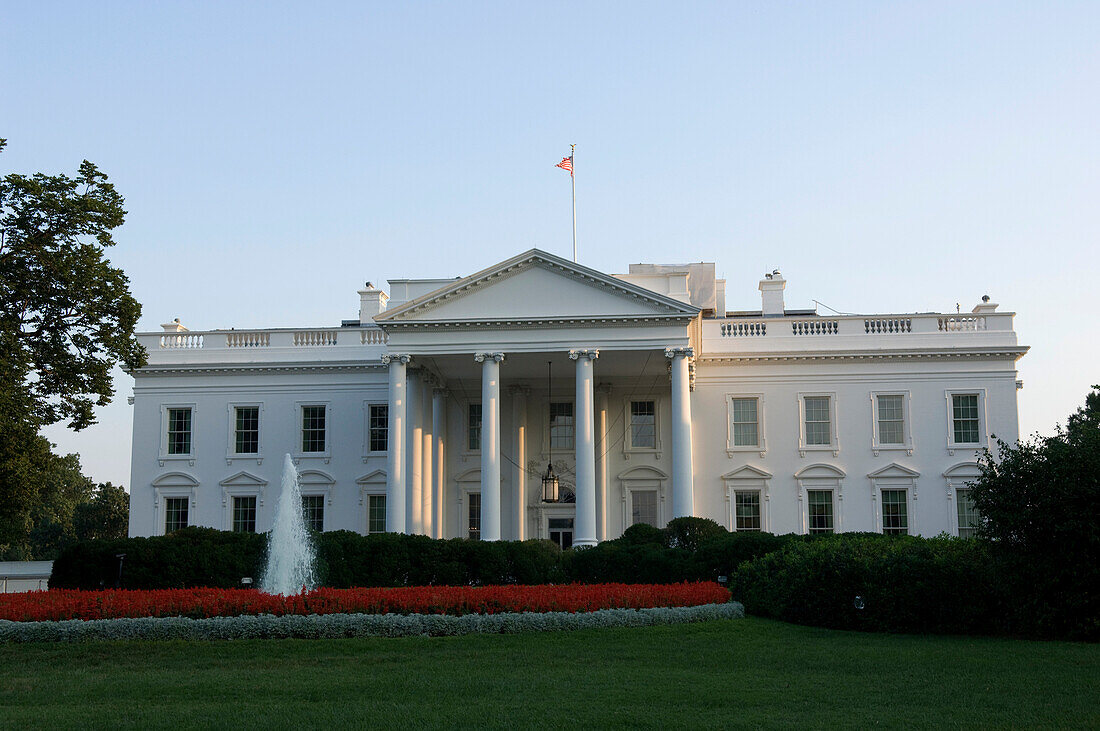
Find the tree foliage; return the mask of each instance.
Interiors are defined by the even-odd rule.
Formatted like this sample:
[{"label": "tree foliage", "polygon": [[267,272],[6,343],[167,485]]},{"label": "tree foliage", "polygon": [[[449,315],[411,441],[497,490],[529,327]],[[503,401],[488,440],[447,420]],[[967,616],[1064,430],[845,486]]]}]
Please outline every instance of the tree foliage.
[{"label": "tree foliage", "polygon": [[[0,177],[0,396],[0,554],[30,550],[32,531],[38,546],[51,545],[72,528],[72,506],[58,510],[59,500],[68,506],[67,492],[79,481],[71,474],[63,478],[56,471],[71,472],[69,458],[52,455],[49,443],[37,434],[41,427],[64,420],[77,431],[94,423],[94,407],[108,404],[113,394],[111,370],[117,363],[133,369],[144,364],[145,352],[133,337],[141,307],[130,293],[128,278],[105,257],[105,249],[115,244],[111,232],[124,222],[123,199],[94,164],[84,160],[76,176],[10,173]],[[90,499],[91,483],[85,480],[81,488]],[[0,138],[0,152],[7,142]]]},{"label": "tree foliage", "polygon": [[999,455],[987,454],[981,461],[981,476],[973,483],[972,498],[982,518],[979,530],[1014,567],[1013,572],[1019,578],[1018,595],[1042,632],[1059,636],[1100,637],[1100,522],[1096,518],[1100,500],[1100,386],[1094,386],[1083,407],[1070,416],[1066,426],[1050,437],[1035,436],[1014,446],[999,441]]}]

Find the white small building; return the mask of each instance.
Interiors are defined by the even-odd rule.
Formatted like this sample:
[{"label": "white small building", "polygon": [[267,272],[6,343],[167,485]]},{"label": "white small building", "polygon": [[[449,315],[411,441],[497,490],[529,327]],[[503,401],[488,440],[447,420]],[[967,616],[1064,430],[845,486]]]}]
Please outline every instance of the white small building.
[{"label": "white small building", "polygon": [[[272,525],[284,453],[291,454],[300,471],[306,516],[317,529],[510,539],[548,538],[568,547],[616,537],[635,522],[663,525],[676,516],[707,516],[730,529],[786,532],[865,531],[966,534],[972,515],[965,482],[977,474],[976,460],[995,435],[1012,443],[1018,436],[1016,361],[1028,350],[1017,343],[1012,314],[983,299],[969,314],[822,315],[784,309],[785,279],[775,271],[760,281],[761,309],[730,313],[713,264],[633,265],[622,275],[608,275],[533,249],[464,278],[390,280],[389,294],[369,286],[360,292],[359,318],[330,328],[189,331],[176,321],[139,338],[149,352],[148,365],[135,373],[130,535],[158,535],[185,525],[264,531]],[[558,494],[543,480],[551,463]]]}]

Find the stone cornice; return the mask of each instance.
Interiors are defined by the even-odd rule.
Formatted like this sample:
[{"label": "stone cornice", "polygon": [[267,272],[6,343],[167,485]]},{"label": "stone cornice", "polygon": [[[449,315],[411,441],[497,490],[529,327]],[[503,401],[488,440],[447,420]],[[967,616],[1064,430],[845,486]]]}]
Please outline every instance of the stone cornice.
[{"label": "stone cornice", "polygon": [[437,331],[467,329],[476,330],[497,330],[534,329],[572,327],[582,328],[589,327],[644,327],[659,324],[680,324],[687,325],[696,315],[675,313],[664,315],[655,314],[634,316],[530,318],[512,318],[460,320],[387,321],[382,325],[388,332],[401,331]]},{"label": "stone cornice", "polygon": [[127,374],[136,377],[183,375],[255,374],[298,372],[351,372],[380,371],[387,368],[378,362],[344,362],[342,363],[253,363],[231,364],[227,363],[205,364],[148,365]]},{"label": "stone cornice", "polygon": [[911,361],[934,360],[1007,360],[1016,361],[1027,352],[1029,348],[1011,348],[1007,349],[959,349],[916,351],[836,352],[821,351],[815,352],[704,354],[696,357],[696,361],[702,364],[788,362],[844,361],[875,361],[896,360]]}]

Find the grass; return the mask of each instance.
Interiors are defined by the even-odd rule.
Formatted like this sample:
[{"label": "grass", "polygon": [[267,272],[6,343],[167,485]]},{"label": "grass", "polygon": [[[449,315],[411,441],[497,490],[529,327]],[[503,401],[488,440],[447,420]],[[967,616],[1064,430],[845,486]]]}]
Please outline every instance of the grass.
[{"label": "grass", "polygon": [[822,630],[753,618],[693,625],[521,635],[327,641],[168,642],[12,645],[0,648],[0,727],[316,727],[337,724],[355,727],[683,727],[878,726],[909,727],[1100,726],[1100,645],[1001,639],[878,635]]}]

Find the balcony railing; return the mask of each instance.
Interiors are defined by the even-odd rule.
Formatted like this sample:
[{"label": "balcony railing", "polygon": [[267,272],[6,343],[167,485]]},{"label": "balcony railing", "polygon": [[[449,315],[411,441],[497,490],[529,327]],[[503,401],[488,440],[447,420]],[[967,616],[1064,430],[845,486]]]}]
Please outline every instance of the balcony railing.
[{"label": "balcony railing", "polygon": [[326,348],[349,346],[382,346],[387,342],[387,336],[380,328],[374,327],[358,328],[292,329],[192,331],[173,333],[148,333],[139,335],[139,340],[149,352],[178,350],[207,352],[220,350],[241,351],[272,349]]}]

